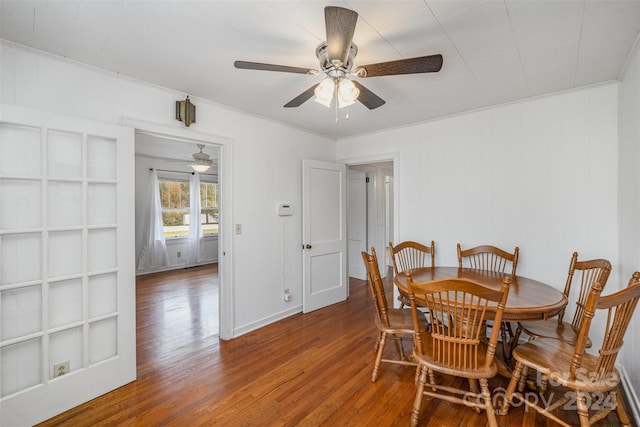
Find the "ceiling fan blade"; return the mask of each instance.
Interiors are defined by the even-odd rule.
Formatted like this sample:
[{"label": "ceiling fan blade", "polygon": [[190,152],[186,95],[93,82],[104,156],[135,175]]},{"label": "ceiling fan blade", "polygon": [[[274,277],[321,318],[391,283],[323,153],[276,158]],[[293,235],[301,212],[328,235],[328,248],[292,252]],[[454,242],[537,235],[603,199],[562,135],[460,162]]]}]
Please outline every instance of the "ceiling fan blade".
[{"label": "ceiling fan blade", "polygon": [[354,80],[353,82],[356,87],[360,92],[357,100],[370,110],[377,108],[385,104],[384,100],[358,82]]},{"label": "ceiling fan blade", "polygon": [[270,71],[285,72],[303,74],[307,74],[316,75],[319,73],[318,70],[305,68],[261,63],[254,62],[240,61],[235,61],[234,66],[239,69],[246,69],[255,70]]},{"label": "ceiling fan blade", "polygon": [[340,66],[347,64],[350,49],[352,42],[358,15],[355,11],[348,9],[339,7],[325,6],[326,41],[327,47],[328,59],[333,65]]},{"label": "ceiling fan blade", "polygon": [[314,91],[317,85],[314,85],[284,105],[285,108],[297,107],[301,105],[309,99],[314,95]]},{"label": "ceiling fan blade", "polygon": [[410,74],[434,72],[440,71],[444,59],[440,53],[435,55],[425,56],[367,65],[356,67],[355,74],[359,77],[371,77],[391,75]]}]

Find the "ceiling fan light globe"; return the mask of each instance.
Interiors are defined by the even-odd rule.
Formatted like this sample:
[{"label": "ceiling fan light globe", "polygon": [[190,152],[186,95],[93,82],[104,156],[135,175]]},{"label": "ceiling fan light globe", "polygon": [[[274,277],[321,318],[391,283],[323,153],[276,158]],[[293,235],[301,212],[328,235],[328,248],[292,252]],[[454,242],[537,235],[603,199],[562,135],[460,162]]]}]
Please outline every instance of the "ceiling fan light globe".
[{"label": "ceiling fan light globe", "polygon": [[314,92],[317,97],[324,98],[331,98],[333,94],[335,86],[333,79],[329,78],[325,78],[316,88]]},{"label": "ceiling fan light globe", "polygon": [[355,87],[354,83],[348,79],[341,79],[338,85],[338,96],[339,108],[342,108],[354,104],[358,97],[360,93],[359,89]]},{"label": "ceiling fan light globe", "polygon": [[330,108],[332,99],[321,98],[316,96],[313,100],[324,106],[328,108]]},{"label": "ceiling fan light globe", "polygon": [[314,89],[315,96],[314,100],[319,103],[326,106],[326,107],[330,107],[333,96],[335,85],[334,80],[330,78],[326,78]]},{"label": "ceiling fan light globe", "polygon": [[338,97],[338,107],[340,108],[344,108],[349,106],[355,104],[356,100],[357,99],[348,100],[344,100],[340,97]]}]

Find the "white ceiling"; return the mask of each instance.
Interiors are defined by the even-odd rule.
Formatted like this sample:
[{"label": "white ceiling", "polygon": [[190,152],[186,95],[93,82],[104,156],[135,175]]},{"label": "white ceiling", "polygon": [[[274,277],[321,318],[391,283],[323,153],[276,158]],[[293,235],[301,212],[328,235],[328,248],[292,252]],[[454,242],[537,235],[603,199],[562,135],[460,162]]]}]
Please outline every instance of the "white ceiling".
[{"label": "white ceiling", "polygon": [[[607,1],[577,0],[496,0],[474,1],[451,0],[339,1],[147,1],[141,0],[75,1],[24,1],[0,0],[0,34],[1,38],[152,83],[337,139],[593,84],[619,79],[640,31],[640,0]],[[233,61],[241,60],[318,69],[315,49],[325,38],[324,7],[330,4],[350,8],[359,13],[354,39],[359,49],[355,66],[439,53],[445,57],[440,73],[377,77],[358,80],[387,102],[372,112],[359,103],[349,108],[350,120],[335,123],[335,112],[310,100],[297,108],[282,108],[288,101],[321,80],[321,76],[234,69]]]}]

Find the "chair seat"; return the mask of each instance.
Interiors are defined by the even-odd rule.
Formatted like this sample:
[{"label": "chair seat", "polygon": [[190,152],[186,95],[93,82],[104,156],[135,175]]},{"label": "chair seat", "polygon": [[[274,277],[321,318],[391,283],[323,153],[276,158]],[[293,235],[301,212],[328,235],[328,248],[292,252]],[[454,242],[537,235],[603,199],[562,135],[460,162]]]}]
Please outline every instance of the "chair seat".
[{"label": "chair seat", "polygon": [[[546,320],[526,322],[519,322],[523,332],[533,338],[546,338],[558,340],[575,346],[578,335],[578,331],[574,329],[570,323],[564,322],[559,323],[556,318]],[[586,347],[591,348],[591,342],[588,337],[587,340]]]},{"label": "chair seat", "polygon": [[444,374],[470,379],[491,378],[495,376],[497,372],[497,367],[495,361],[490,365],[486,366],[487,345],[484,343],[480,343],[477,356],[477,369],[463,368],[452,368],[449,360],[448,363],[441,363],[432,357],[434,353],[433,340],[429,332],[421,332],[422,350],[422,354],[414,350],[414,356],[417,361],[425,365],[429,368]]},{"label": "chair seat", "polygon": [[[389,309],[387,313],[389,321],[389,327],[386,326],[376,318],[376,322],[378,329],[388,333],[399,334],[414,334],[414,327],[411,309]],[[426,318],[420,318],[420,324],[421,330],[427,330],[428,326]]]},{"label": "chair seat", "polygon": [[570,379],[567,367],[571,364],[575,349],[575,344],[571,344],[551,338],[540,338],[521,345],[514,349],[513,356],[516,360],[546,376],[551,380],[571,389],[587,392],[591,392],[611,389],[620,382],[620,374],[615,368],[602,379],[593,382],[591,373],[595,372],[598,357],[588,353],[584,353],[580,368],[575,379]]}]

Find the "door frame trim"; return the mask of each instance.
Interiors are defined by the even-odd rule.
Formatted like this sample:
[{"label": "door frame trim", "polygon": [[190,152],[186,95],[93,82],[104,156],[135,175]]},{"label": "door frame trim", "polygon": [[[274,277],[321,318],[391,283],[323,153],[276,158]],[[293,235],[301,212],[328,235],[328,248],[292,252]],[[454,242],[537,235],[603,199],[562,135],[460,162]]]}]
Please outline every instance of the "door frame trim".
[{"label": "door frame trim", "polygon": [[225,340],[229,340],[235,337],[234,331],[233,270],[233,253],[232,246],[233,242],[232,227],[233,222],[232,183],[232,160],[234,139],[229,137],[156,123],[130,117],[122,116],[119,121],[122,126],[134,128],[135,133],[149,134],[171,139],[218,146],[220,150],[220,162],[218,171],[220,190],[220,230],[218,241],[218,256],[220,289],[219,310],[219,338]]}]

